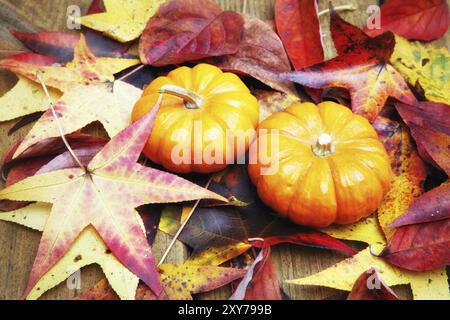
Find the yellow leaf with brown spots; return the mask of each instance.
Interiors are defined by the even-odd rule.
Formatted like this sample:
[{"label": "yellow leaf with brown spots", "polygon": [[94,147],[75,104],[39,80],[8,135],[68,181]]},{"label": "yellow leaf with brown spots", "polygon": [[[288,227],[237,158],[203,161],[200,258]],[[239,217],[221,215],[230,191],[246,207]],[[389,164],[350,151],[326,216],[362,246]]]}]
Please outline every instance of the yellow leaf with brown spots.
[{"label": "yellow leaf with brown spots", "polygon": [[[193,300],[192,295],[207,292],[219,288],[245,276],[246,270],[234,268],[228,268],[213,266],[205,266],[193,265],[188,262],[180,265],[174,264],[164,264],[159,267],[159,272],[165,295],[158,299],[181,300]],[[77,300],[117,300],[118,296],[114,292],[105,279],[104,279],[75,298]],[[135,298],[137,300],[156,300],[157,298],[145,284],[141,283],[138,287]]]},{"label": "yellow leaf with brown spots", "polygon": [[[325,270],[310,276],[298,279],[286,281],[287,283],[299,285],[312,285],[329,287],[350,292],[354,284],[361,274],[374,267],[380,274],[385,282],[388,286],[403,285],[410,284],[414,299],[419,300],[450,300],[450,294],[446,272],[445,268],[424,272],[413,272],[400,269],[390,265],[382,259],[372,255],[369,247],[350,258],[342,261]],[[373,246],[377,251],[381,251],[384,246]]]}]

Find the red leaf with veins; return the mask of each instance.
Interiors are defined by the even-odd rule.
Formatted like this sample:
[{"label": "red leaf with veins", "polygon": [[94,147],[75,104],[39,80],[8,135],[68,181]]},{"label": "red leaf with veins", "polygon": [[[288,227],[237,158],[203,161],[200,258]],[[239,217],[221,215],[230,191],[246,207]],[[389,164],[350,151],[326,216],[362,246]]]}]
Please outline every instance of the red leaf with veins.
[{"label": "red leaf with veins", "polygon": [[292,64],[296,70],[322,62],[324,59],[324,55],[321,36],[320,21],[319,23],[317,4],[316,0],[276,0],[275,5],[275,18],[277,31],[285,47]]},{"label": "red leaf with veins", "polygon": [[204,198],[224,199],[214,193],[174,175],[140,165],[136,163],[151,131],[159,106],[159,104],[147,115],[115,136],[89,163],[85,170],[80,168],[64,169],[30,177],[0,191],[0,198],[19,201],[37,201],[54,203],[45,227],[38,251],[24,295],[26,297],[38,281],[67,251],[83,229],[91,224],[114,255],[132,272],[145,282],[157,296],[162,290],[151,250],[134,210],[138,206],[149,203],[162,203],[186,201]]},{"label": "red leaf with veins", "polygon": [[446,0],[417,0],[413,1],[407,0],[387,0],[381,7],[381,28],[377,29],[365,29],[366,33],[371,36],[376,36],[387,31],[391,31],[405,38],[412,40],[418,40],[429,41],[437,39],[445,34],[449,25],[449,8]]},{"label": "red leaf with veins", "polygon": [[[293,72],[280,75],[282,79],[289,80],[305,86],[320,89],[332,87],[344,88],[348,90],[350,94],[352,108],[354,112],[366,117],[372,122],[376,119],[390,96],[404,103],[415,103],[416,99],[402,77],[388,62],[395,45],[395,39],[392,33],[384,34],[375,39],[371,39],[349,24],[343,22],[336,13],[332,13],[333,23],[339,23],[339,27],[335,27],[333,38],[336,38],[337,48],[340,55],[333,59],[316,65]],[[344,34],[348,31],[352,31],[348,37]],[[347,41],[346,45],[342,44]]]},{"label": "red leaf with veins", "polygon": [[445,220],[405,226],[401,227],[397,230],[387,246],[380,256],[391,264],[401,268],[413,271],[422,271],[436,269],[450,264],[450,219]]},{"label": "red leaf with veins", "polygon": [[238,13],[230,11],[222,11],[220,7],[210,0],[171,0],[161,6],[157,12],[149,21],[141,37],[139,48],[140,56],[143,63],[158,66],[162,66],[196,60],[204,58],[236,53],[242,37],[244,20]]},{"label": "red leaf with veins", "polygon": [[450,183],[448,182],[424,194],[416,200],[406,213],[394,221],[389,227],[396,228],[407,225],[431,222],[450,219]]}]

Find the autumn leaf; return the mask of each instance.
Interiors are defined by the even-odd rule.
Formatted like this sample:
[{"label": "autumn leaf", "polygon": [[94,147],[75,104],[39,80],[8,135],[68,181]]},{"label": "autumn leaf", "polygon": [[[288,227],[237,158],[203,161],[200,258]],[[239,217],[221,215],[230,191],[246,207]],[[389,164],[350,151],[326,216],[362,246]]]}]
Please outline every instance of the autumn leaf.
[{"label": "autumn leaf", "polygon": [[[131,109],[141,93],[139,89],[120,81],[114,81],[113,74],[137,63],[135,59],[121,59],[103,58],[107,61],[94,58],[87,45],[82,35],[81,39],[76,48],[74,60],[69,67],[42,66],[31,63],[24,62],[16,57],[11,57],[0,61],[1,66],[37,82],[37,76],[39,72],[45,84],[63,91],[63,95],[54,106],[64,133],[71,133],[95,121],[101,122],[110,136],[113,136],[126,127],[131,121]],[[60,132],[57,124],[54,120],[53,111],[48,109],[30,131],[14,155],[17,156],[29,147],[42,139],[59,136]],[[33,54],[34,57],[45,57]]]},{"label": "autumn leaf", "polygon": [[365,31],[370,36],[376,36],[387,31],[391,31],[401,36],[411,40],[418,40],[429,41],[437,39],[445,34],[449,25],[449,9],[446,0],[419,0],[415,1],[399,0],[387,0],[381,7],[380,13],[381,17],[381,26],[376,28],[370,28],[366,27]]},{"label": "autumn leaf", "polygon": [[[43,294],[65,280],[82,267],[92,264],[98,264],[102,269],[113,291],[122,299],[131,300],[135,297],[139,279],[122,264],[117,259],[110,251],[93,227],[90,226],[83,230],[64,256],[39,280],[34,288],[28,294],[27,298],[32,300],[37,299]],[[51,211],[51,205],[43,203],[36,203],[17,210],[0,214],[0,220],[16,223],[38,231],[43,231]],[[153,228],[154,222],[145,217],[156,214],[153,212],[146,212],[141,209],[144,225],[147,230]],[[147,240],[151,240],[147,235]]]},{"label": "autumn leaf", "polygon": [[389,227],[393,228],[397,228],[408,225],[424,223],[450,219],[450,183],[447,182],[434,189],[424,194],[416,200],[406,213],[394,221]]},{"label": "autumn leaf", "polygon": [[[403,270],[390,265],[382,259],[374,256],[370,251],[369,247],[354,256],[338,263],[320,272],[313,275],[298,279],[286,281],[287,283],[301,285],[309,285],[324,286],[345,291],[351,291],[355,282],[363,272],[369,269],[374,268],[382,274],[383,279],[388,286],[392,286],[410,284],[414,299],[421,300],[427,300],[431,299],[440,300],[446,300],[450,299],[450,293],[448,287],[448,281],[445,268],[420,273]],[[381,251],[383,246],[373,246],[372,250]]]},{"label": "autumn leaf", "polygon": [[443,267],[450,264],[450,219],[445,220],[404,226],[397,229],[385,250],[384,250],[380,256],[391,264],[401,268],[413,271],[420,271],[431,270]]},{"label": "autumn leaf", "polygon": [[283,294],[280,287],[277,273],[270,256],[270,245],[261,244],[262,248],[258,255],[247,270],[245,275],[236,288],[230,300],[283,300]]},{"label": "autumn leaf", "polygon": [[238,13],[230,11],[222,11],[220,7],[210,0],[171,0],[161,6],[155,16],[150,19],[140,39],[139,50],[142,63],[157,66],[162,66],[196,60],[204,58],[236,53],[242,37],[244,21]]},{"label": "autumn leaf", "polygon": [[[2,176],[6,177],[5,186],[7,187],[19,181],[39,173],[43,173],[55,170],[69,168],[77,166],[61,139],[53,138],[44,140],[29,148],[17,158],[11,159],[21,142],[16,143],[6,154],[1,167],[2,171]],[[100,138],[85,134],[76,133],[65,137],[72,147],[74,152],[82,164],[87,165],[92,158],[106,143],[105,139]],[[30,202],[22,202],[6,200],[0,200],[0,211],[11,211],[26,206]]]},{"label": "autumn leaf", "polygon": [[[422,157],[433,165],[441,169],[450,175],[450,159],[448,155],[448,150],[450,143],[450,106],[446,104],[427,102],[417,102],[412,105],[396,104],[396,109],[409,127],[414,138],[421,152]],[[429,158],[433,159],[430,162]]]},{"label": "autumn leaf", "polygon": [[329,227],[320,230],[325,233],[335,238],[362,242],[370,244],[380,245],[384,245],[385,241],[384,237],[380,231],[377,221],[375,216],[369,216],[369,217],[358,222],[350,225],[333,225]]},{"label": "autumn leaf", "polygon": [[[211,183],[209,189],[219,194],[223,192],[223,185],[234,193],[235,197],[248,204],[247,206],[198,207],[178,239],[194,249],[190,259],[196,259],[203,264],[219,265],[247,251],[253,245],[248,242],[248,238],[262,238],[272,245],[283,243],[290,243],[298,245],[304,245],[336,250],[346,254],[354,254],[353,250],[345,244],[322,233],[309,229],[300,227],[274,215],[272,210],[263,205],[257,196],[255,189],[249,179],[246,166],[234,166],[226,170],[224,174],[220,174],[220,179]],[[191,208],[187,207],[183,209],[178,207],[171,206],[164,209],[158,229],[171,235],[175,234],[183,221],[184,213],[189,212]]]},{"label": "autumn leaf", "polygon": [[[352,258],[342,261],[328,269],[308,277],[290,281],[288,282],[303,285],[320,285],[347,291],[351,291],[354,283],[361,274],[370,268],[374,268],[380,271],[387,285],[392,286],[402,284],[410,284],[413,293],[414,299],[441,299],[448,300],[450,296],[448,288],[448,281],[445,268],[431,271],[419,272],[411,272],[397,268],[385,262],[380,258],[375,256],[370,252],[371,248],[367,248],[356,255]],[[370,217],[362,221],[348,226],[332,226],[321,230],[324,232],[331,235],[336,238],[367,243],[371,245],[372,249],[377,252],[381,252],[386,245],[383,234],[380,231],[377,221],[375,217]]]},{"label": "autumn leaf", "polygon": [[394,292],[384,283],[376,269],[372,268],[363,273],[356,281],[347,299],[348,300],[400,300]]},{"label": "autumn leaf", "polygon": [[394,52],[390,60],[392,64],[402,75],[405,79],[429,100],[440,103],[448,103],[450,100],[450,77],[448,70],[450,63],[450,52],[445,48],[437,48],[431,45],[425,45],[419,42],[411,42],[401,37],[396,36],[396,44]]},{"label": "autumn leaf", "polygon": [[[49,31],[33,33],[15,31],[11,33],[26,46],[33,51],[40,54],[54,57],[59,63],[65,63],[74,59],[74,50],[80,39],[80,34]],[[123,44],[102,36],[90,30],[85,33],[85,35],[87,44],[95,56],[100,57],[123,58],[137,58],[133,55],[126,52],[130,49],[130,45]]]},{"label": "autumn leaf", "polygon": [[[210,266],[200,266],[187,263],[181,265],[173,264],[163,264],[158,268],[164,290],[166,295],[164,298],[171,300],[193,300],[192,295],[205,292],[212,291],[240,278],[245,274],[245,270],[241,269]],[[117,300],[117,296],[105,280],[102,280],[93,287],[87,290],[75,298],[75,300]],[[156,300],[157,298],[145,284],[141,283],[137,288],[135,300]]]},{"label": "autumn leaf", "polygon": [[[49,166],[51,162],[58,162],[59,167],[55,169],[67,168],[74,163],[73,158],[67,157],[67,148],[61,138],[51,138],[40,141],[26,150],[19,156],[13,159],[13,156],[20,144],[20,140],[7,151],[2,161],[1,166],[2,176],[6,178],[5,186],[9,186],[19,181],[29,177],[35,174],[45,165]],[[106,143],[106,139],[91,135],[82,133],[75,133],[66,136],[66,139],[75,152],[82,151],[82,152],[95,150],[99,151]],[[86,155],[79,154],[81,162],[87,164],[90,159],[85,162]],[[66,163],[62,164],[62,156]],[[52,165],[53,169],[56,166]],[[96,151],[93,155],[97,153]]]},{"label": "autumn leaf", "polygon": [[128,42],[138,38],[142,33],[149,18],[153,16],[161,4],[165,0],[103,0],[104,6],[107,12],[96,13],[87,15],[75,20],[75,22],[78,22],[87,27],[101,32],[108,36],[121,42]]},{"label": "autumn leaf", "polygon": [[285,47],[291,62],[296,70],[322,62],[324,59],[324,55],[317,4],[316,0],[276,0],[275,5],[275,18],[277,31]]},{"label": "autumn leaf", "polygon": [[19,201],[39,201],[53,203],[52,211],[46,225],[26,291],[24,295],[27,296],[41,278],[68,250],[83,229],[89,225],[93,226],[115,256],[132,272],[149,285],[156,295],[160,295],[162,289],[160,285],[150,247],[134,214],[134,208],[142,204],[176,202],[205,198],[223,199],[222,197],[173,175],[139,165],[136,162],[148,137],[159,106],[156,106],[152,112],[116,136],[93,158],[85,169],[75,168],[55,171],[28,178],[0,191],[0,198]]},{"label": "autumn leaf", "polygon": [[[48,109],[48,99],[40,85],[33,82],[25,77],[18,75],[18,81],[14,87],[1,97],[0,98],[0,121],[7,121],[38,112],[42,112]],[[52,57],[32,54],[30,53],[24,53],[14,56],[17,63],[32,63],[38,66],[50,66],[58,62]],[[49,91],[50,98],[54,101],[58,100],[62,93],[58,90],[50,88]]]},{"label": "autumn leaf", "polygon": [[[48,108],[48,99],[40,85],[20,75],[18,81],[13,88],[0,98],[0,121],[9,121],[30,114],[46,111]],[[60,98],[61,94],[58,90],[52,88],[49,92],[52,101],[56,101]]]},{"label": "autumn leaf", "polygon": [[[395,43],[394,35],[390,33],[384,34],[375,39],[371,39],[356,27],[347,23],[340,18],[336,12],[331,13],[331,25],[338,23],[339,27],[332,27],[336,48],[340,55],[330,60],[307,68],[303,68],[297,71],[280,75],[283,79],[292,81],[305,86],[320,89],[332,87],[344,88],[349,90],[352,108],[355,113],[364,116],[373,122],[381,111],[390,96],[406,103],[414,103],[416,99],[401,76],[389,63],[389,59],[392,53]],[[347,44],[342,44],[345,36]]]},{"label": "autumn leaf", "polygon": [[407,129],[403,126],[394,121],[385,118],[379,117],[374,124],[376,130],[387,151],[391,161],[391,166],[394,173],[394,178],[390,189],[383,202],[377,211],[377,218],[383,233],[388,241],[393,235],[395,231],[388,227],[393,221],[406,212],[413,203],[424,191],[423,187],[427,174],[427,170],[423,162],[417,153],[411,137]]},{"label": "autumn leaf", "polygon": [[257,18],[246,15],[243,15],[244,21],[244,34],[238,50],[235,54],[231,54],[209,61],[224,70],[250,76],[260,81],[266,85],[276,90],[292,95],[297,96],[297,92],[293,84],[288,81],[280,79],[278,75],[280,73],[291,71],[291,66],[287,55],[280,39],[271,26],[265,22]]}]

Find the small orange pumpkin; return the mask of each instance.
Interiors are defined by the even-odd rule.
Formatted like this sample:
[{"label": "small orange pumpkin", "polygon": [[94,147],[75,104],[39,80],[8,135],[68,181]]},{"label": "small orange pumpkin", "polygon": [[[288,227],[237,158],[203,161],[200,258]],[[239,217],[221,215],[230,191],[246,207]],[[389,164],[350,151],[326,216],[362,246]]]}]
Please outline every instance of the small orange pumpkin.
[{"label": "small orange pumpkin", "polygon": [[[392,173],[389,158],[383,145],[379,140],[375,130],[365,118],[354,114],[347,108],[333,102],[324,102],[317,106],[311,103],[295,103],[282,112],[276,113],[265,120],[258,127],[258,137],[254,143],[258,146],[258,156],[254,163],[249,165],[249,174],[252,181],[256,186],[260,198],[282,216],[288,218],[297,224],[315,227],[324,227],[333,223],[342,224],[353,223],[371,214],[379,207],[390,187]],[[261,161],[265,156],[269,161]]]},{"label": "small orange pumpkin", "polygon": [[166,76],[160,77],[151,82],[145,89],[141,98],[136,104],[132,114],[132,120],[137,121],[155,105],[160,93],[164,93],[162,103],[151,134],[143,152],[148,157],[154,162],[160,164],[170,171],[181,173],[197,172],[202,173],[210,173],[224,169],[228,164],[245,155],[251,141],[254,137],[259,118],[259,109],[257,100],[236,74],[222,72],[219,68],[206,64],[199,64],[193,68],[181,67],[174,70]]}]

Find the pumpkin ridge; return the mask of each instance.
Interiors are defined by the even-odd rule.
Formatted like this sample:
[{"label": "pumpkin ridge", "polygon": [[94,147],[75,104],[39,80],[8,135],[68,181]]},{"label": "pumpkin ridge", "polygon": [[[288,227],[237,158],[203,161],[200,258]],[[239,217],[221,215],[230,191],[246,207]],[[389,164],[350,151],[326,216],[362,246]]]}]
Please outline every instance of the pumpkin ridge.
[{"label": "pumpkin ridge", "polygon": [[292,208],[293,203],[296,199],[296,195],[299,191],[299,189],[303,187],[303,182],[301,181],[300,180],[305,178],[313,164],[313,163],[316,159],[313,158],[315,157],[311,157],[309,161],[309,164],[305,169],[303,174],[299,175],[294,185],[296,186],[292,195],[289,201],[288,210],[287,208],[286,217],[287,217],[292,220],[291,216],[293,215]]},{"label": "pumpkin ridge", "polygon": [[[304,125],[296,115],[290,112],[290,107],[289,107],[282,111],[291,116],[295,119],[298,126],[304,129],[304,131],[310,133],[308,134],[312,134],[311,129],[304,126]],[[324,126],[322,117],[321,117],[319,112],[319,117],[321,121],[321,124],[322,130]],[[318,110],[317,106],[316,107]]]}]

